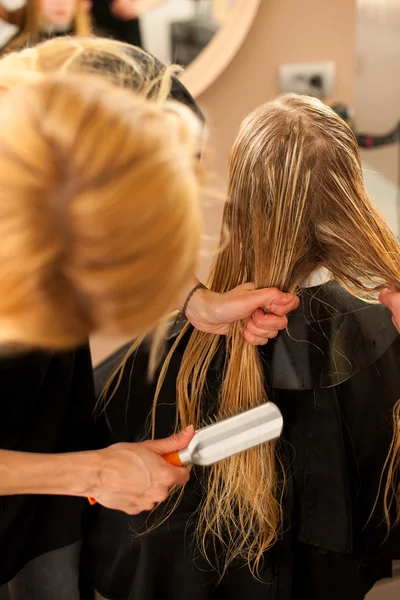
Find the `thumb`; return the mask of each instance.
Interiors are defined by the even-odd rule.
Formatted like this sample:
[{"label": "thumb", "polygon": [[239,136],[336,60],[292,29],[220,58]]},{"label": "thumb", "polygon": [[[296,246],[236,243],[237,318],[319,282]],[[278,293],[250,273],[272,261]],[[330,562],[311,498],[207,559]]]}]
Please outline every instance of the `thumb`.
[{"label": "thumb", "polygon": [[295,295],[283,292],[275,288],[266,288],[252,291],[248,296],[246,300],[249,308],[254,312],[257,308],[262,307],[280,316],[286,315],[298,306],[299,300]]},{"label": "thumb", "polygon": [[193,426],[190,426],[181,432],[173,435],[168,438],[148,442],[148,446],[152,449],[151,450],[158,454],[163,455],[173,452],[179,451],[184,449],[188,446],[194,435],[194,430]]}]

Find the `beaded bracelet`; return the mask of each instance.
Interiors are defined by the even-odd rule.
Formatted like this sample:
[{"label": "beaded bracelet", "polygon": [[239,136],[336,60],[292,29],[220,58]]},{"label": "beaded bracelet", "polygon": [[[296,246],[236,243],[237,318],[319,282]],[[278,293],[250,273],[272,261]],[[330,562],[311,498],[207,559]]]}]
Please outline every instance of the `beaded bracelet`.
[{"label": "beaded bracelet", "polygon": [[198,283],[190,292],[187,297],[184,303],[182,310],[181,309],[181,314],[186,317],[186,312],[190,301],[192,297],[198,289],[208,289],[204,284],[200,283]]}]

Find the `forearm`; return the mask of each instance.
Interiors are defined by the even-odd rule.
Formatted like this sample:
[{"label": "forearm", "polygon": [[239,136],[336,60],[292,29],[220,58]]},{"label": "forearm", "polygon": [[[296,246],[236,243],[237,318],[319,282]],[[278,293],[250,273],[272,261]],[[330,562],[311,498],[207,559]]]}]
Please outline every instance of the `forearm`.
[{"label": "forearm", "polygon": [[0,450],[0,495],[40,494],[78,496],[85,497],[91,495],[98,485],[99,470],[98,461],[98,456],[96,452],[86,452],[59,454],[39,454]]}]

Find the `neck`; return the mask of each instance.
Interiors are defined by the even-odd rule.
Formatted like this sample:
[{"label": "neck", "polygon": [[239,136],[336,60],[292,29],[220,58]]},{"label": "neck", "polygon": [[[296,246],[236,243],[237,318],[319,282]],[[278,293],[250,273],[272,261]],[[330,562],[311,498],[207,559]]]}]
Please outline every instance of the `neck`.
[{"label": "neck", "polygon": [[332,280],[332,274],[327,268],[323,267],[319,267],[313,271],[305,280],[300,287],[306,288],[319,286],[324,284]]},{"label": "neck", "polygon": [[69,23],[64,25],[54,25],[50,24],[42,23],[41,28],[42,31],[46,33],[64,33],[72,29],[73,23]]}]

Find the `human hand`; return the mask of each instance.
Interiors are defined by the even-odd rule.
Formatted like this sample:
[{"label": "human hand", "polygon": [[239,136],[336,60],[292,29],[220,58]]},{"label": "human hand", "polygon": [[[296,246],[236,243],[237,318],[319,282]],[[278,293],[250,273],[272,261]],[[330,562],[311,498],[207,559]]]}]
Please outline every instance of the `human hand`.
[{"label": "human hand", "polygon": [[100,456],[100,463],[97,487],[89,494],[105,507],[120,510],[129,514],[135,514],[153,509],[156,503],[164,501],[167,497],[169,489],[172,485],[182,485],[189,480],[189,470],[171,465],[162,457],[166,454],[184,449],[188,446],[194,434],[193,426],[181,432],[166,439],[150,441],[139,443],[119,443],[97,452]]},{"label": "human hand", "polygon": [[126,21],[140,17],[140,12],[138,6],[138,0],[112,0],[110,7],[111,12],[113,16],[121,20]]},{"label": "human hand", "polygon": [[387,289],[383,290],[379,296],[379,301],[387,306],[391,311],[393,316],[392,319],[393,323],[400,333],[400,292],[391,289]]},{"label": "human hand", "polygon": [[[279,331],[285,329],[287,325],[287,314],[298,307],[299,299],[294,295],[284,293],[275,288],[270,288],[255,290],[254,284],[248,282],[224,294],[220,294],[204,289],[198,289],[191,299],[186,310],[186,316],[195,328],[201,331],[225,335],[229,332],[230,325],[235,322],[248,319],[243,334],[246,340],[253,345],[265,345],[269,339],[276,337]],[[266,315],[262,309],[269,311]]]}]

